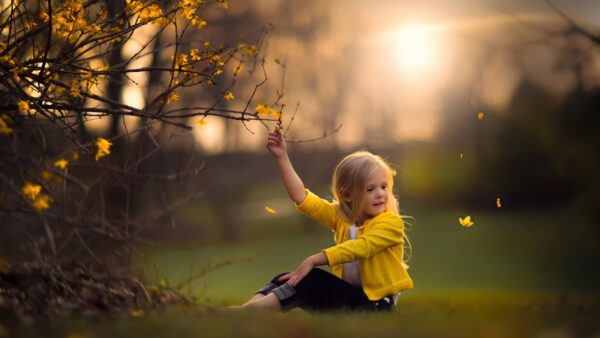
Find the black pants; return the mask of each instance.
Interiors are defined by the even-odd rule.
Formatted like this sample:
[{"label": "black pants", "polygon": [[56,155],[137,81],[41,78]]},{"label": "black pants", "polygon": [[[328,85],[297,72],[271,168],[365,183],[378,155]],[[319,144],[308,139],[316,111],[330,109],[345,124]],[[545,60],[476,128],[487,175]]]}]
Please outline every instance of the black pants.
[{"label": "black pants", "polygon": [[343,280],[321,269],[315,268],[294,287],[292,287],[284,281],[277,280],[286,273],[279,274],[272,279],[264,288],[257,292],[266,295],[272,292],[276,295],[279,300],[284,311],[290,310],[297,307],[310,311],[328,311],[349,309],[352,310],[375,311],[384,311],[393,310],[394,306],[392,297],[388,296],[376,301],[369,300],[362,288],[355,287]]}]

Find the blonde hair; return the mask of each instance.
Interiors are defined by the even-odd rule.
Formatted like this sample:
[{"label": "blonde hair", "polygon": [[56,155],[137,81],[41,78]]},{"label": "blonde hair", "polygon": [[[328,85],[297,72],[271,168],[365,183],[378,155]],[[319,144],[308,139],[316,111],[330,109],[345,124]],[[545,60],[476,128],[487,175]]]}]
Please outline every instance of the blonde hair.
[{"label": "blonde hair", "polygon": [[[385,210],[399,215],[397,198],[393,194],[393,178],[396,173],[382,158],[367,151],[358,151],[347,156],[339,162],[335,169],[332,182],[331,189],[334,196],[334,202],[341,216],[349,223],[355,223],[362,217],[366,191],[367,178],[380,167],[385,171],[388,188],[388,200]],[[350,202],[344,201],[344,195],[350,196]]]},{"label": "blonde hair", "polygon": [[[333,202],[342,217],[351,224],[358,222],[363,216],[364,203],[366,196],[366,187],[369,176],[379,168],[383,169],[386,177],[388,197],[385,210],[405,218],[400,215],[397,199],[393,192],[394,177],[396,172],[384,159],[367,151],[357,151],[347,156],[339,162],[334,171],[331,188],[334,198]],[[405,233],[403,235],[408,252],[412,253],[412,247]],[[349,202],[343,200],[346,195],[351,198]],[[410,258],[410,254],[404,259],[405,263]],[[406,268],[409,266],[404,263]]]}]

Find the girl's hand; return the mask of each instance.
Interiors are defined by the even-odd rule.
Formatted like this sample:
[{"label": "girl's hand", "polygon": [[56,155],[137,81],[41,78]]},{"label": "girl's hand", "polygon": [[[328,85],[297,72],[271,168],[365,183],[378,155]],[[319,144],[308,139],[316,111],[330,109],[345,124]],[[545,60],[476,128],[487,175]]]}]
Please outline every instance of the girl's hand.
[{"label": "girl's hand", "polygon": [[269,132],[267,143],[267,148],[277,159],[287,154],[287,150],[286,143],[282,135],[279,131]]},{"label": "girl's hand", "polygon": [[281,281],[287,280],[287,282],[290,286],[295,287],[315,266],[307,259],[293,272],[282,276],[278,279]]},{"label": "girl's hand", "polygon": [[298,268],[294,272],[284,275],[279,278],[279,282],[280,281],[288,280],[288,284],[294,288],[315,266],[324,265],[328,264],[328,259],[325,253],[322,252],[311,256],[304,260]]}]

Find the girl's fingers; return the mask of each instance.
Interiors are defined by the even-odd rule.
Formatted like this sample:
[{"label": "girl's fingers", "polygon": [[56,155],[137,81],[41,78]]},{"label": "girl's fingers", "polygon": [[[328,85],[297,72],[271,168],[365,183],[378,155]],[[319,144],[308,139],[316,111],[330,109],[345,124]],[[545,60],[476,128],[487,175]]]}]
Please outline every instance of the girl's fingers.
[{"label": "girl's fingers", "polygon": [[290,279],[290,278],[292,274],[291,273],[287,273],[289,274],[286,274],[278,278],[280,279],[277,280],[282,281],[286,280]]},{"label": "girl's fingers", "polygon": [[279,142],[282,138],[282,135],[280,133],[276,132],[271,132],[268,134],[268,138],[271,139],[279,140]]}]

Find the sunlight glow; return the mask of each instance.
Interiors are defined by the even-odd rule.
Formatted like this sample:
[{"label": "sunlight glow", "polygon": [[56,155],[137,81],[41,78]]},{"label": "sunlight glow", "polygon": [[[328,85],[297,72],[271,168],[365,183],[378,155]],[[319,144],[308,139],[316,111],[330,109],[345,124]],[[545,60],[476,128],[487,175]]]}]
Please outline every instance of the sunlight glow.
[{"label": "sunlight glow", "polygon": [[435,60],[436,52],[434,44],[432,41],[433,28],[429,26],[418,25],[404,27],[400,30],[397,36],[397,42],[396,40],[398,57],[404,71],[422,71],[432,66]]}]

